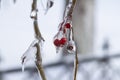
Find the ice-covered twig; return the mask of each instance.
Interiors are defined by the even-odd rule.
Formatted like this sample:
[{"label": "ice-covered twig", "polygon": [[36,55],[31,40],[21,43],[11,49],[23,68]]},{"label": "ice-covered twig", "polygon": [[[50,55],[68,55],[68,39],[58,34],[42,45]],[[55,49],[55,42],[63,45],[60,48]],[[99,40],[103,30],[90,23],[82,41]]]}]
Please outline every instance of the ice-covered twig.
[{"label": "ice-covered twig", "polygon": [[40,48],[39,44],[34,45],[37,47],[36,60],[35,62],[37,67],[38,71],[42,78],[42,80],[46,80],[45,74],[42,66],[42,60]]},{"label": "ice-covered twig", "polygon": [[41,76],[43,80],[46,80],[44,72],[42,65],[42,60],[40,48],[39,44],[39,40],[34,40],[31,44],[30,46],[25,52],[21,58],[22,58],[22,71],[24,71],[24,66],[27,61],[31,59],[34,61],[37,67],[38,71]]},{"label": "ice-covered twig", "polygon": [[37,6],[37,0],[33,0],[32,6],[31,13],[30,17],[34,20],[33,24],[34,26],[35,38],[39,40],[40,42],[42,40],[43,42],[44,40],[39,30],[39,28],[37,18],[38,17],[37,14],[38,11]]},{"label": "ice-covered twig", "polygon": [[[46,80],[45,74],[42,66],[42,59],[40,49],[39,43],[38,43],[35,45],[37,49],[36,57],[36,61],[35,61],[37,69],[38,69],[38,73],[41,75],[42,79],[42,80]],[[44,41],[44,40],[39,30],[37,19],[37,0],[33,0],[32,8],[32,12],[34,10],[36,10],[36,14],[34,18],[33,17],[34,21],[33,24],[34,24],[35,38],[39,40],[39,42]]]},{"label": "ice-covered twig", "polygon": [[45,41],[40,32],[38,27],[38,23],[37,20],[34,20],[34,26],[35,38],[39,40],[39,41],[43,40],[41,41]]},{"label": "ice-covered twig", "polygon": [[[77,50],[76,50],[77,48],[74,41],[74,36],[73,35],[74,33],[73,33],[73,28],[71,29],[71,35],[70,38],[71,38],[71,40],[73,40],[75,47],[74,75],[73,75],[73,80],[76,80],[76,76],[77,76],[78,64],[79,62],[78,62],[78,54],[77,54]],[[64,14],[64,19],[65,17],[71,17],[72,18],[73,10],[75,5],[75,6],[76,0],[70,0],[68,1],[68,5],[66,6],[66,9]],[[71,46],[70,49],[71,49]],[[73,26],[74,27],[74,26]]]},{"label": "ice-covered twig", "polygon": [[46,80],[46,79],[42,65],[42,60],[41,53],[40,49],[42,49],[40,47],[42,46],[38,45],[43,43],[40,41],[44,41],[44,40],[41,34],[38,26],[37,17],[37,11],[38,13],[37,4],[37,0],[33,0],[32,6],[31,13],[30,17],[33,19],[33,23],[34,27],[35,37],[36,39],[32,42],[30,46],[24,54],[23,53],[22,60],[22,66],[23,64],[22,70],[24,70],[24,65],[29,59],[33,59],[33,60],[35,63],[38,70],[38,73],[41,75],[42,79],[42,80]]},{"label": "ice-covered twig", "polygon": [[44,40],[41,34],[38,26],[37,17],[37,10],[38,12],[37,5],[37,0],[33,0],[31,14],[34,10],[35,12],[35,14],[30,16],[33,16],[31,18],[35,21],[33,23],[34,27],[35,37],[38,41],[39,42],[35,44],[36,49],[37,47],[36,57],[36,61],[35,61],[37,69],[38,69],[38,73],[41,75],[42,79],[42,80],[46,80],[46,79],[42,65],[42,59],[41,54],[40,47],[39,43],[40,45],[42,40],[43,42]]}]

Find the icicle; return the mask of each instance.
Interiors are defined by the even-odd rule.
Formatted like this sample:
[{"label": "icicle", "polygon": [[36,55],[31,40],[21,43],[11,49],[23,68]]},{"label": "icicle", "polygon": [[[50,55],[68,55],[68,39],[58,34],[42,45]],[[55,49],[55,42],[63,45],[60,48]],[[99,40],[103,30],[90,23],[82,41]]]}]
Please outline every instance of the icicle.
[{"label": "icicle", "polygon": [[45,14],[47,14],[48,10],[53,6],[54,2],[54,0],[48,0],[47,2],[46,11],[45,9]]},{"label": "icicle", "polygon": [[22,72],[24,70],[24,66],[27,61],[31,60],[35,61],[36,57],[37,47],[36,49],[35,45],[38,41],[39,40],[34,40],[31,44],[30,46],[25,52],[21,58],[22,60]]}]

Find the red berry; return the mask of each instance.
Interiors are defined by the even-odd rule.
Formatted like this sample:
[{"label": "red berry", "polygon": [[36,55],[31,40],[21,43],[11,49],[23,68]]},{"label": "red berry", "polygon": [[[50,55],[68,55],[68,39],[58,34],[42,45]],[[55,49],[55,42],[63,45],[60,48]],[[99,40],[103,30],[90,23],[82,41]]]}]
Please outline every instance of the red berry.
[{"label": "red berry", "polygon": [[69,28],[67,29],[71,28],[71,27],[70,23],[66,23],[65,26],[65,28]]},{"label": "red berry", "polygon": [[67,40],[64,36],[62,39],[61,37],[60,44],[62,45],[66,45],[64,44],[68,41]]},{"label": "red berry", "polygon": [[60,40],[59,39],[55,39],[54,41],[54,45],[58,47],[60,46]]}]

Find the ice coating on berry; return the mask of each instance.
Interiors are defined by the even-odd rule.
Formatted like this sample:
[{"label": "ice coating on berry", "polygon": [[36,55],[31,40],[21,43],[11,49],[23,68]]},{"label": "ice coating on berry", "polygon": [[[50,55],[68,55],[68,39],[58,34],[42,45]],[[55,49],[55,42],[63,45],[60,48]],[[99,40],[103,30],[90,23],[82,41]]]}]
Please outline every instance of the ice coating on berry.
[{"label": "ice coating on berry", "polygon": [[71,27],[70,23],[66,23],[65,26],[65,28],[69,28],[67,29],[71,28]]},{"label": "ice coating on berry", "polygon": [[67,46],[68,51],[69,50],[73,50],[73,46],[72,45],[68,45],[70,46]]},{"label": "ice coating on berry", "polygon": [[76,46],[74,41],[72,40],[70,41],[69,41],[67,45],[67,49],[69,53],[75,53],[76,51]]},{"label": "ice coating on berry", "polygon": [[59,39],[55,39],[54,42],[55,47],[56,46],[60,46],[60,40]]},{"label": "ice coating on berry", "polygon": [[67,40],[64,36],[62,39],[61,37],[60,44],[62,45],[66,45],[64,44],[68,41]]}]

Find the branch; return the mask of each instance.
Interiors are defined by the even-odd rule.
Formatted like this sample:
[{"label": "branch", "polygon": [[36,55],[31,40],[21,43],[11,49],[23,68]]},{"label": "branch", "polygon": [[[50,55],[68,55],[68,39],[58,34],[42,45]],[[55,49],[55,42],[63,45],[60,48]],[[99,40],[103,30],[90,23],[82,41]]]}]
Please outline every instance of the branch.
[{"label": "branch", "polygon": [[76,80],[76,79],[78,68],[79,61],[78,60],[78,55],[76,51],[75,57],[74,68],[74,80]]},{"label": "branch", "polygon": [[[68,17],[72,19],[73,9],[74,9],[76,3],[76,0],[66,0],[66,9],[64,14],[64,18]],[[75,49],[74,74],[73,77],[74,77],[74,80],[76,80],[76,76],[77,76],[77,70],[78,70],[78,63],[80,63],[78,62],[78,55],[77,55],[78,53],[77,53],[77,47],[76,47],[76,50]],[[74,36],[73,36],[74,33],[73,33],[73,27],[71,31],[72,31],[72,34],[71,34],[72,36],[71,36],[72,38],[71,39],[76,42],[74,39]],[[77,46],[75,45],[75,46]],[[74,27],[74,26],[73,26]]]},{"label": "branch", "polygon": [[45,74],[42,66],[42,60],[40,51],[40,47],[39,44],[34,45],[37,47],[36,60],[36,62],[35,62],[39,73],[41,76],[43,80],[46,80]]},{"label": "branch", "polygon": [[39,29],[37,20],[34,20],[34,26],[35,38],[39,40],[40,41],[41,40],[45,41],[40,32]]},{"label": "branch", "polygon": [[72,3],[72,5],[69,12],[68,11],[68,15],[72,15],[74,7],[75,6],[76,0],[72,0],[71,5]]},{"label": "branch", "polygon": [[42,39],[44,42],[44,40],[39,30],[37,19],[37,10],[38,12],[37,7],[37,0],[33,0],[31,14],[31,18],[34,19],[34,23],[33,21],[34,26],[35,38],[39,40],[39,42],[35,44],[37,45],[35,45],[37,49],[36,57],[36,61],[35,61],[38,71],[42,78],[42,80],[46,80],[45,74],[42,66],[42,59],[40,49],[39,43]]}]

